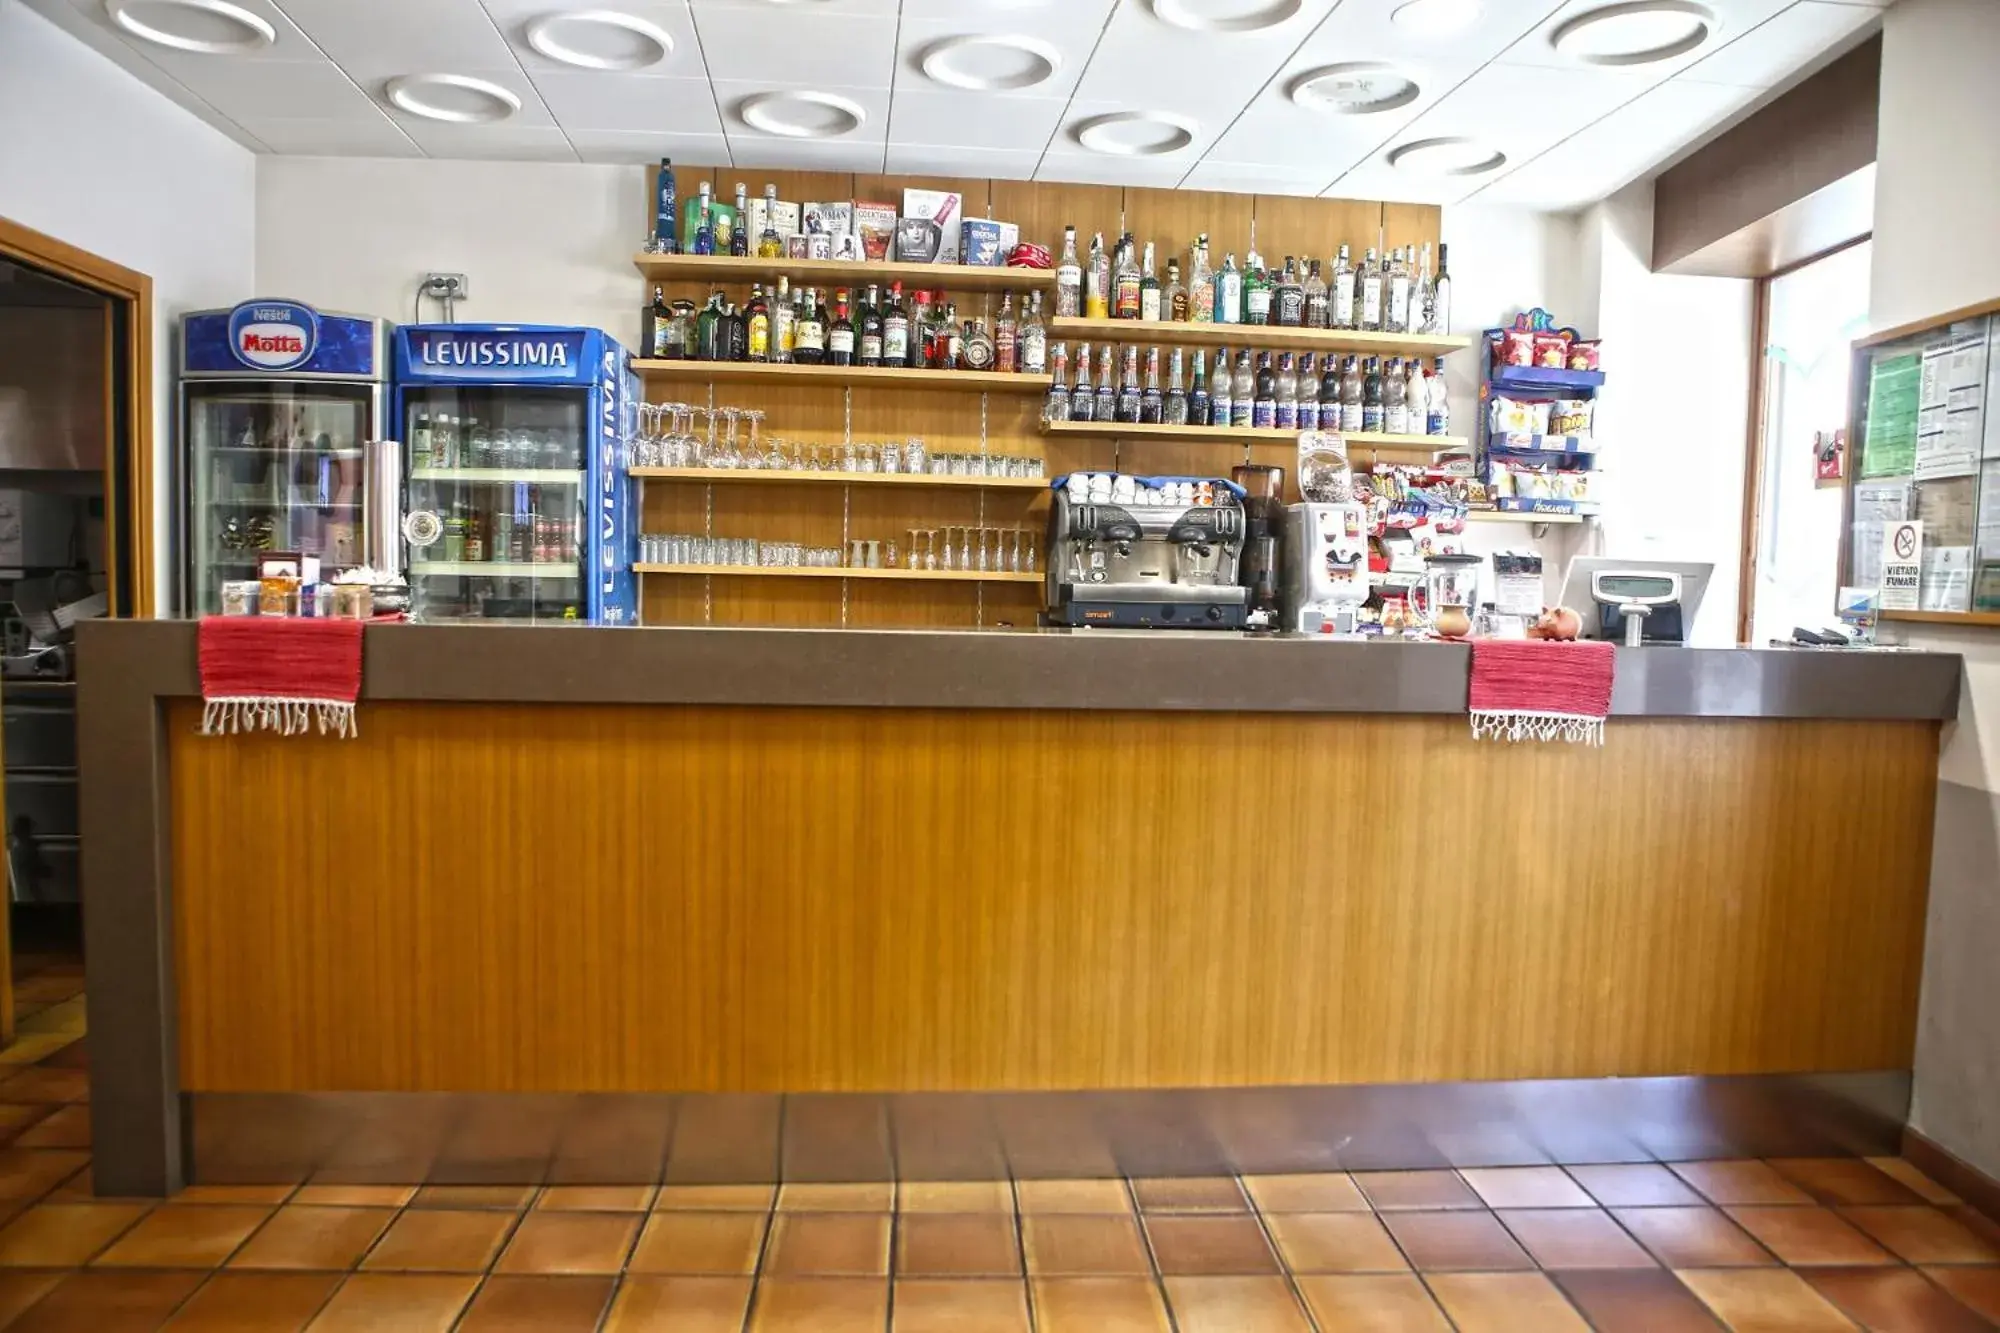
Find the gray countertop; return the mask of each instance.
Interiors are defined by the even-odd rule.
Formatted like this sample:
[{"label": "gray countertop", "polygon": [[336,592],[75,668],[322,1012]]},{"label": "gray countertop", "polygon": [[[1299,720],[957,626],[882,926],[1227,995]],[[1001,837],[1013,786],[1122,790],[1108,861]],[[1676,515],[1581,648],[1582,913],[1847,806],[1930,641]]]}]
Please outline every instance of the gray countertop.
[{"label": "gray countertop", "polygon": [[[363,699],[440,701],[1448,714],[1465,712],[1470,649],[1463,645],[1143,631],[940,631],[385,625],[369,627],[364,642]],[[1621,716],[1943,720],[1956,716],[1961,662],[1955,654],[1620,647],[1612,711]],[[138,690],[162,698],[198,694],[194,621],[87,621],[79,625],[79,664],[85,702],[99,690]]]}]

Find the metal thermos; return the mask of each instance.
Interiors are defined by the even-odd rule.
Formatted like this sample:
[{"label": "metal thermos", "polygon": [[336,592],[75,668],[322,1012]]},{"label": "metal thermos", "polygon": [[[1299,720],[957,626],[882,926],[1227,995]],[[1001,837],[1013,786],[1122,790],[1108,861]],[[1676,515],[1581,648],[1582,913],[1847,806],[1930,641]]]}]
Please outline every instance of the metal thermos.
[{"label": "metal thermos", "polygon": [[1232,469],[1231,480],[1244,489],[1246,530],[1242,561],[1243,581],[1249,592],[1249,609],[1276,612],[1278,601],[1279,563],[1279,537],[1284,509],[1284,469],[1276,466],[1241,465]]},{"label": "metal thermos", "polygon": [[401,443],[394,440],[374,440],[366,443],[364,453],[363,562],[378,572],[401,577],[405,571],[403,527],[404,498]]}]

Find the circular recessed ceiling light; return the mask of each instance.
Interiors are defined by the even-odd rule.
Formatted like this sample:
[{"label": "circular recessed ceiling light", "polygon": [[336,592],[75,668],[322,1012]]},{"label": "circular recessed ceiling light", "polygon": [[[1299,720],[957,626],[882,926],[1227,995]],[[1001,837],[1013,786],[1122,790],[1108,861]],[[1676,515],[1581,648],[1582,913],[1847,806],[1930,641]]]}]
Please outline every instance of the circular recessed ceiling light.
[{"label": "circular recessed ceiling light", "polygon": [[947,38],[927,48],[920,62],[925,75],[935,81],[952,87],[976,91],[1014,91],[1044,83],[1054,76],[1061,64],[1060,52],[1048,43],[1030,37],[981,35]]},{"label": "circular recessed ceiling light", "polygon": [[1507,160],[1505,154],[1473,139],[1461,137],[1438,137],[1416,141],[1391,150],[1386,159],[1393,167],[1416,174],[1438,177],[1452,177],[1484,174],[1502,167]]},{"label": "circular recessed ceiling light", "polygon": [[1465,30],[1478,19],[1481,8],[1480,0],[1412,0],[1393,12],[1391,21],[1422,36],[1446,36]]},{"label": "circular recessed ceiling light", "polygon": [[435,121],[460,124],[490,123],[508,119],[520,109],[520,99],[507,89],[485,80],[462,75],[435,73],[399,76],[389,81],[386,87],[387,97],[398,108],[412,115]]},{"label": "circular recessed ceiling light", "polygon": [[171,49],[206,54],[240,54],[272,46],[277,38],[274,27],[261,16],[227,0],[106,0],[106,13],[119,28],[139,38]]},{"label": "circular recessed ceiling light", "polygon": [[1587,64],[1607,66],[1638,65],[1671,59],[1688,53],[1708,42],[1720,25],[1713,11],[1693,0],[1632,0],[1587,12],[1562,24],[1552,33],[1551,42],[1558,52]]},{"label": "circular recessed ceiling light", "polygon": [[861,126],[866,120],[865,108],[846,98],[818,91],[802,90],[756,94],[739,103],[738,114],[745,124],[759,131],[788,138],[823,139],[839,137]]},{"label": "circular recessed ceiling light", "polygon": [[536,52],[550,59],[576,67],[610,71],[632,71],[658,64],[670,55],[675,47],[670,35],[651,22],[609,9],[546,14],[530,23],[525,32],[528,43]]},{"label": "circular recessed ceiling light", "polygon": [[1260,31],[1278,26],[1296,16],[1303,7],[1303,0],[1148,0],[1155,18],[1174,26],[1199,32],[1243,33]]},{"label": "circular recessed ceiling light", "polygon": [[1166,155],[1182,150],[1193,142],[1198,126],[1185,118],[1165,112],[1123,112],[1092,117],[1075,127],[1075,139],[1086,149],[1108,155],[1132,157],[1146,157]]},{"label": "circular recessed ceiling light", "polygon": [[1303,72],[1290,81],[1287,94],[1298,105],[1306,109],[1340,115],[1366,115],[1392,110],[1408,105],[1418,97],[1421,89],[1412,77],[1396,67],[1382,62],[1358,61],[1330,65]]}]

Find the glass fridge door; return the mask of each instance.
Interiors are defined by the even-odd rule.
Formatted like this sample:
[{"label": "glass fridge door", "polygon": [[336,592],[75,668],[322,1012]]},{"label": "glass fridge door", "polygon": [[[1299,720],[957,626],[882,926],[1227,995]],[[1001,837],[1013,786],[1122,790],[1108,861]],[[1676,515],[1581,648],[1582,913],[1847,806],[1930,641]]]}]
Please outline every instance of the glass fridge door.
[{"label": "glass fridge door", "polygon": [[190,493],[189,542],[193,603],[202,614],[219,611],[221,582],[255,578],[259,552],[292,551],[319,556],[327,571],[362,560],[363,448],[369,432],[373,386],[364,384],[219,384],[187,386]]},{"label": "glass fridge door", "polygon": [[425,387],[404,390],[404,436],[410,477],[407,509],[414,519],[409,562],[413,616],[420,620],[582,621],[587,614],[580,549],[586,484],[585,438],[587,390],[470,386]]}]

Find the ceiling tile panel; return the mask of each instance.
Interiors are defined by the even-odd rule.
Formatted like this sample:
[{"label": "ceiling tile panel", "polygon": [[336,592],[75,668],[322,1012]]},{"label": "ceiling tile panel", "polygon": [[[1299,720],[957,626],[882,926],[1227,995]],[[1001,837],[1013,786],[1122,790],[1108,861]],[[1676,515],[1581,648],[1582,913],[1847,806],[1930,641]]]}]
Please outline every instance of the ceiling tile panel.
[{"label": "ceiling tile panel", "polygon": [[817,84],[813,90],[837,96],[859,107],[864,118],[860,126],[834,139],[796,138],[760,132],[742,120],[742,108],[748,99],[767,92],[788,90],[786,85],[755,81],[714,80],[715,102],[721,107],[724,131],[732,137],[757,136],[806,147],[818,143],[872,142],[878,147],[886,140],[891,96],[887,89]]},{"label": "ceiling tile panel", "polygon": [[605,72],[572,71],[558,74],[537,70],[531,80],[557,123],[567,130],[653,131],[689,134],[720,134],[721,126],[713,89],[707,79],[663,78]]},{"label": "ceiling tile panel", "polygon": [[703,134],[659,133],[623,130],[570,130],[566,133],[581,159],[585,162],[651,164],[662,158],[699,163],[729,162],[728,142],[721,133]]},{"label": "ceiling tile panel", "polygon": [[328,62],[233,61],[217,60],[202,70],[199,77],[183,80],[220,112],[246,125],[253,121],[292,119],[375,121],[382,117],[373,101],[340,69]]},{"label": "ceiling tile panel", "polygon": [[1076,91],[1077,98],[1127,107],[1177,111],[1211,123],[1218,132],[1262,87],[1332,9],[1336,0],[1306,0],[1299,14],[1276,27],[1249,33],[1194,32],[1159,20],[1144,0],[1127,0],[1117,8]]},{"label": "ceiling tile panel", "polygon": [[1041,150],[1015,151],[892,143],[888,145],[885,171],[890,174],[971,176],[995,179],[1032,180],[1042,158]]},{"label": "ceiling tile panel", "polygon": [[474,69],[515,68],[516,64],[508,45],[478,0],[281,0],[285,12],[326,54],[366,86],[400,74],[424,72],[469,72]]},{"label": "ceiling tile panel", "polygon": [[969,148],[1043,152],[1062,123],[1068,103],[1060,98],[997,97],[967,92],[930,92],[904,88],[893,94],[888,135],[892,143],[962,144]]},{"label": "ceiling tile panel", "polygon": [[1713,83],[1765,87],[1789,81],[1796,71],[1819,61],[1828,52],[1843,48],[1880,24],[1880,11],[1862,5],[1803,0],[1686,69],[1682,78]]},{"label": "ceiling tile panel", "polygon": [[685,0],[480,0],[524,68],[533,76],[545,71],[575,71],[578,67],[538,54],[527,41],[526,31],[531,22],[544,16],[606,10],[644,21],[665,34],[674,48],[661,62],[638,71],[651,76],[705,78],[706,73],[691,14]]},{"label": "ceiling tile panel", "polygon": [[852,16],[840,14],[779,9],[767,4],[752,8],[696,6],[693,18],[711,78],[720,80],[753,81],[766,88],[839,86],[888,89],[894,69],[897,24],[894,16]]},{"label": "ceiling tile panel", "polygon": [[1703,0],[1721,21],[1706,43],[1680,56],[1641,64],[1614,66],[1590,65],[1556,49],[1553,43],[1554,33],[1573,20],[1609,6],[1609,0],[1567,0],[1552,15],[1516,42],[1500,58],[1507,63],[1545,68],[1611,71],[1651,85],[1680,72],[1747,33],[1793,4],[1795,0]]},{"label": "ceiling tile panel", "polygon": [[275,41],[270,46],[222,57],[162,47],[129,34],[110,19],[104,0],[68,0],[71,7],[88,18],[92,24],[115,36],[161,69],[179,77],[221,63],[237,64],[264,61],[292,62],[323,59],[320,49],[270,0],[230,0],[236,5],[264,19],[274,29]]},{"label": "ceiling tile panel", "polygon": [[1035,176],[1035,180],[1174,188],[1188,169],[1189,163],[1176,164],[1162,159],[1134,159],[1111,157],[1085,152],[1052,152],[1044,155]]},{"label": "ceiling tile panel", "polygon": [[691,7],[698,16],[712,11],[741,10],[760,13],[768,19],[780,19],[787,21],[808,3],[813,13],[844,17],[884,17],[893,19],[898,13],[898,0],[690,0]]},{"label": "ceiling tile panel", "polygon": [[559,128],[509,125],[465,125],[412,121],[402,123],[402,127],[427,155],[440,158],[533,161],[577,161],[577,154]]},{"label": "ceiling tile panel", "polygon": [[1023,96],[1066,97],[1074,90],[1090,60],[1115,0],[1077,0],[1061,7],[1001,8],[964,5],[964,13],[932,18],[915,18],[906,9],[898,33],[897,87],[949,91],[952,86],[935,82],[922,72],[922,62],[940,43],[962,36],[1014,36],[1042,42],[1057,53],[1058,67],[1047,81],[1014,91]]},{"label": "ceiling tile panel", "polygon": [[371,119],[322,120],[308,119],[263,119],[243,122],[247,126],[255,124],[257,137],[276,154],[318,156],[417,157],[425,154],[393,121],[378,113]]},{"label": "ceiling tile panel", "polygon": [[[500,125],[519,127],[553,127],[555,122],[530,80],[516,65],[502,68],[456,68],[445,72],[471,77],[504,89],[519,99],[520,109],[505,121],[490,125],[459,126],[471,129],[494,128]],[[362,85],[392,118],[403,124],[435,124],[444,123],[406,113],[389,102],[385,89],[388,79],[382,78]]]},{"label": "ceiling tile panel", "polygon": [[1183,188],[1238,193],[1261,193],[1311,197],[1318,195],[1339,172],[1307,173],[1262,164],[1230,162],[1209,157],[1196,164],[1181,183]]}]

